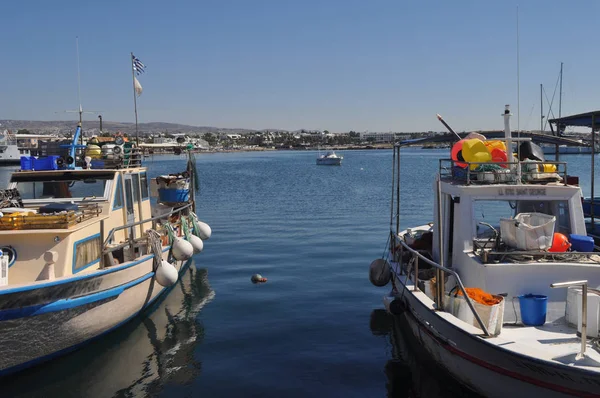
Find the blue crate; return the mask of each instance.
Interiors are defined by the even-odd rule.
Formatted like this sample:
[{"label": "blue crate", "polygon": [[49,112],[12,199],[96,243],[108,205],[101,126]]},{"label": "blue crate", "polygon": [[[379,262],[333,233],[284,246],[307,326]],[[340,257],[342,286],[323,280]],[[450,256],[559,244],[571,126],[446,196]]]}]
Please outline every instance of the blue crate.
[{"label": "blue crate", "polygon": [[25,171],[32,170],[33,170],[33,163],[35,159],[34,157],[30,156],[21,156],[20,158],[21,170]]},{"label": "blue crate", "polygon": [[92,159],[91,162],[91,168],[94,169],[103,169],[105,168],[105,164],[104,160],[94,159]]},{"label": "blue crate", "polygon": [[50,170],[58,170],[57,159],[58,161],[59,156],[49,156],[45,157],[41,157],[36,159],[34,157],[33,162],[33,169],[37,171]]},{"label": "blue crate", "polygon": [[569,234],[569,240],[572,245],[571,249],[574,251],[583,252],[594,252],[594,239],[589,236],[573,234]]},{"label": "blue crate", "polygon": [[164,202],[171,202],[176,203],[183,202],[187,202],[189,198],[189,189],[168,189],[162,188],[158,189],[159,201]]}]

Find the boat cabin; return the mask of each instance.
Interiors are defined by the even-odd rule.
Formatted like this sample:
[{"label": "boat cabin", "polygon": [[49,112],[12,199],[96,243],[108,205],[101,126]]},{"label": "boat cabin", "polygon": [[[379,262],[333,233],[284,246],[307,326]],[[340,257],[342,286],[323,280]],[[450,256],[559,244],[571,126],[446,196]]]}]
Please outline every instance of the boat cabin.
[{"label": "boat cabin", "polygon": [[[544,167],[541,161],[536,167],[535,177],[526,178],[508,167],[499,180],[497,170],[490,172],[493,176],[474,175],[467,181],[464,175],[458,175],[451,161],[441,160],[439,179],[434,185],[434,190],[440,197],[435,199],[434,220],[441,222],[442,229],[440,246],[440,234],[436,232],[437,226],[433,227],[433,260],[455,270],[459,274],[464,286],[480,288],[487,292],[504,295],[510,299],[528,293],[548,295],[549,304],[548,322],[565,315],[565,290],[549,288],[552,283],[587,279],[590,286],[600,286],[600,272],[590,275],[590,267],[600,267],[600,257],[598,253],[575,251],[551,251],[555,231],[566,236],[586,235],[586,227],[582,209],[582,195],[579,186],[567,185],[566,164],[559,162],[550,162],[557,171],[552,173],[538,173]],[[508,304],[505,308],[505,322],[515,321],[517,315]],[[537,227],[530,228],[527,217],[536,217],[542,220]],[[518,185],[505,182],[508,175],[514,180],[518,178],[523,182]],[[438,219],[438,208],[442,210]],[[525,217],[520,224],[519,217]],[[558,304],[553,308],[553,300]],[[547,221],[547,227],[542,226]]]},{"label": "boat cabin", "polygon": [[[45,279],[42,271],[48,261],[54,261],[54,274],[56,278],[93,271],[103,266],[100,253],[109,233],[113,228],[151,218],[149,181],[146,169],[142,167],[115,169],[74,169],[31,171],[21,171],[13,173],[7,190],[0,191],[5,204],[0,209],[0,248],[9,258],[9,274],[8,283],[12,286]],[[117,244],[131,238],[141,237],[152,224],[148,222],[125,229],[115,231],[109,243]],[[111,265],[129,261],[127,251],[116,251],[111,259]],[[46,253],[55,252],[54,258]]]}]

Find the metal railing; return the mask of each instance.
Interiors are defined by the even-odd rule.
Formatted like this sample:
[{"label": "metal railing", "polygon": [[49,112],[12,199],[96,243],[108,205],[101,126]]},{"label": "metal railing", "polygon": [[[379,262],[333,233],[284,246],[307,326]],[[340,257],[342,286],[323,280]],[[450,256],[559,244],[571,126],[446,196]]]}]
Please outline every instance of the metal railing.
[{"label": "metal railing", "polygon": [[[466,162],[456,161],[452,159],[439,159],[439,170],[440,178],[465,183],[465,185],[478,184],[526,184],[530,182],[538,181],[540,177],[549,174],[554,173],[561,177],[564,184],[567,185],[567,163],[554,161],[532,161],[522,162],[518,161],[512,162],[507,161],[493,162]],[[476,168],[480,166],[487,166],[491,165],[500,166],[498,170],[472,170],[472,166]],[[544,172],[544,165],[556,166],[556,171]],[[457,165],[459,163],[467,166],[463,168]]]},{"label": "metal railing", "polygon": [[[175,214],[180,213],[184,210],[191,208],[193,206],[193,202],[187,204],[172,210],[172,211],[153,217],[139,221],[124,224],[124,225],[112,228],[105,239],[102,244],[100,260],[100,268],[104,268],[104,256],[126,246],[132,246],[135,240],[132,233],[129,233],[127,241],[109,248],[108,246],[113,238],[115,233],[118,231],[130,228],[147,223],[151,222],[154,230],[156,227],[156,221]],[[104,220],[101,220],[100,229],[100,236],[104,237]]]},{"label": "metal railing", "polygon": [[587,341],[587,302],[588,280],[581,280],[579,281],[574,281],[554,283],[549,286],[552,288],[561,288],[573,286],[582,286],[582,315],[581,338],[581,346],[580,353],[576,357],[577,360],[584,358],[586,349]]},{"label": "metal railing", "polygon": [[[419,258],[433,267],[448,274],[452,275],[456,278],[457,284],[464,297],[466,302],[480,327],[486,336],[491,336],[485,325],[481,319],[465,289],[463,284],[458,274],[453,270],[440,265],[424,256],[416,250],[412,248],[400,237],[396,236],[396,239],[392,240],[393,243],[396,240],[400,242],[401,246],[400,251],[400,263],[402,260],[404,249],[407,249],[412,255],[415,260],[415,265],[413,273],[414,278],[413,283],[413,291],[419,291],[418,283],[419,263]],[[436,305],[439,310],[443,310],[443,297],[440,297],[440,291],[444,291],[439,281],[436,281],[438,286],[435,298]],[[406,276],[410,276],[408,272]],[[392,230],[392,235],[394,235]]]}]

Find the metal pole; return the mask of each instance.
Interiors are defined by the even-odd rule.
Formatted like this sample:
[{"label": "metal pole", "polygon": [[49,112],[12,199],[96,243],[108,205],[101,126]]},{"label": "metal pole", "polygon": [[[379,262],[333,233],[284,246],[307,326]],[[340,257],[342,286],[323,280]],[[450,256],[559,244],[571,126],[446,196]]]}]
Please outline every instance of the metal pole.
[{"label": "metal pole", "polygon": [[[438,174],[437,179],[437,187],[436,191],[437,201],[437,223],[438,237],[439,259],[439,263],[441,267],[444,267],[444,247],[443,236],[442,213],[442,203],[441,180]],[[440,310],[442,309],[443,273],[443,270],[437,269],[436,276],[436,299],[437,309]]]},{"label": "metal pole", "polygon": [[100,115],[98,116],[100,125],[99,127],[101,134],[102,132],[102,115]]},{"label": "metal pole", "polygon": [[541,116],[540,121],[540,132],[543,132],[544,130],[543,123],[544,119],[543,106],[543,86],[544,85],[540,84],[540,112]]},{"label": "metal pole", "polygon": [[399,232],[400,226],[399,227],[400,220],[400,164],[401,166],[400,159],[400,147],[398,147],[398,153],[396,159],[397,164],[396,185],[396,199],[397,197],[396,206],[396,235],[397,237]]},{"label": "metal pole", "polygon": [[581,336],[582,334],[581,343],[581,352],[580,354],[582,358],[585,355],[587,339],[587,283],[582,284],[582,317]]},{"label": "metal pole", "polygon": [[413,283],[414,281],[413,291],[418,291],[419,289],[418,284],[419,264],[419,260],[418,256],[413,256],[415,259],[415,264],[414,273],[415,277]]},{"label": "metal pole", "polygon": [[595,183],[594,185],[595,175],[595,131],[596,127],[595,122],[595,118],[596,114],[594,113],[592,116],[592,144],[591,167],[591,201],[590,205],[591,225],[592,230],[595,232],[594,223],[594,191]]},{"label": "metal pole", "polygon": [[[394,209],[395,187],[396,175],[395,177],[396,169],[396,154],[397,148],[395,145],[393,148],[392,177],[392,188],[390,208],[390,234],[393,234],[393,229]],[[395,245],[396,236],[389,242],[393,245]]]},{"label": "metal pole", "polygon": [[139,146],[138,125],[137,103],[135,85],[135,77],[134,60],[134,56],[132,52],[131,53],[132,75],[133,93],[134,101],[135,123],[136,142],[136,146]]}]

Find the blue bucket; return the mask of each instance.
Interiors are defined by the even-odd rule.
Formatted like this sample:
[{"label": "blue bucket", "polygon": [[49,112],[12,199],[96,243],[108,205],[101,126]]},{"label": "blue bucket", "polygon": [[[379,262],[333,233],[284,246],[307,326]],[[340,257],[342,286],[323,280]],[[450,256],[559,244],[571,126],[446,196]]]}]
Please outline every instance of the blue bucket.
[{"label": "blue bucket", "polygon": [[547,296],[543,295],[526,294],[518,297],[519,298],[521,314],[521,319],[524,325],[533,326],[540,326],[545,323],[547,310]]}]

